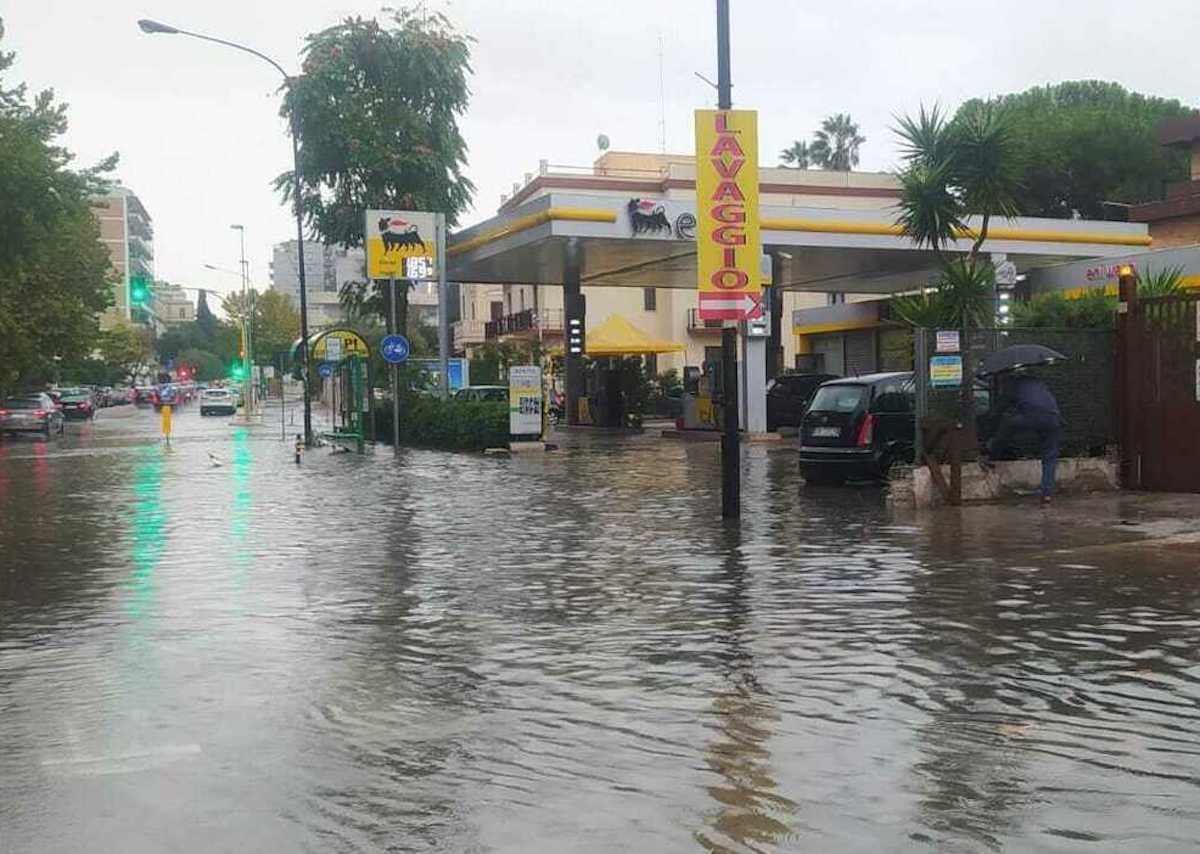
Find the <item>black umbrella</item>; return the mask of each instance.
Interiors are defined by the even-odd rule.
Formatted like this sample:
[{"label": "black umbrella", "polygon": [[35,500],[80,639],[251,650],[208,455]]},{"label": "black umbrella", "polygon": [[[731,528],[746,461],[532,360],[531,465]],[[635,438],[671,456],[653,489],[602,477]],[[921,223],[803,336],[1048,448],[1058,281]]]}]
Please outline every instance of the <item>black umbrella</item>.
[{"label": "black umbrella", "polygon": [[977,376],[984,377],[1017,369],[1051,364],[1058,361],[1067,360],[1066,356],[1050,348],[1035,344],[1018,344],[996,351],[984,358],[977,372]]}]

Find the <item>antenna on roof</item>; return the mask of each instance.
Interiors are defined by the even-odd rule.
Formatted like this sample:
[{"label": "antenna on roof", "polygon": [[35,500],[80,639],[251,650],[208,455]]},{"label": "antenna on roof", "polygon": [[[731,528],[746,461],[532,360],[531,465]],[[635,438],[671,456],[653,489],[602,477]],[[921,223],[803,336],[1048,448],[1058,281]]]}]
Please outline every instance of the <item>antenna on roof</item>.
[{"label": "antenna on roof", "polygon": [[664,62],[664,39],[661,29],[658,36],[659,43],[659,48],[660,98],[660,153],[666,154],[666,136],[665,103]]}]

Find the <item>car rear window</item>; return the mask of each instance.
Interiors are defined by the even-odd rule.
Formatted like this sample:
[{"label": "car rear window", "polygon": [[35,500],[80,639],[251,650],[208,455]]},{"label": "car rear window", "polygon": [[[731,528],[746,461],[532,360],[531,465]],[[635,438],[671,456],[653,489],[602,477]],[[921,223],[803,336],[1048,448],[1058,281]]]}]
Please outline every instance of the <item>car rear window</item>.
[{"label": "car rear window", "polygon": [[816,393],[810,406],[810,411],[829,412],[852,412],[859,408],[863,402],[868,388],[863,385],[839,384],[822,386]]},{"label": "car rear window", "polygon": [[222,389],[210,389],[203,392],[203,397],[216,398],[222,398],[230,396],[232,395],[229,391]]},{"label": "car rear window", "polygon": [[14,398],[5,400],[0,405],[0,407],[7,409],[20,410],[33,410],[42,408],[43,404],[40,398]]}]

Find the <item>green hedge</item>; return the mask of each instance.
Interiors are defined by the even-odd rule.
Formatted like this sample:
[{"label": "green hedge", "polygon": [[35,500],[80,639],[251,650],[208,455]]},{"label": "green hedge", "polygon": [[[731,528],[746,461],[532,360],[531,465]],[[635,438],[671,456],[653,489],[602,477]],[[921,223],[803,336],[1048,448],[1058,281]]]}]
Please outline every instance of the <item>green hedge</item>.
[{"label": "green hedge", "polygon": [[[454,450],[481,450],[491,447],[506,447],[509,440],[509,415],[507,403],[489,402],[444,401],[439,398],[423,395],[407,395],[401,398],[400,415],[400,444]],[[390,444],[392,440],[392,408],[390,402],[384,402],[376,408],[377,435],[381,441]]]}]

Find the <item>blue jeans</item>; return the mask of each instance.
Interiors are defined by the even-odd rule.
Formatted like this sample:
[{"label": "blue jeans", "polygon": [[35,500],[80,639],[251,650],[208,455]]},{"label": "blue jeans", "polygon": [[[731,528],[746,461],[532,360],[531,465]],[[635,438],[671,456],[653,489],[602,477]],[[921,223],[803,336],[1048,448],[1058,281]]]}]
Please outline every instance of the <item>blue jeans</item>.
[{"label": "blue jeans", "polygon": [[1060,417],[1055,413],[1038,413],[1029,418],[1030,424],[1037,433],[1042,470],[1042,475],[1039,493],[1042,497],[1048,498],[1053,494],[1062,436],[1062,428]]},{"label": "blue jeans", "polygon": [[1050,412],[1025,412],[1009,414],[1003,418],[994,437],[988,444],[989,454],[998,459],[1011,458],[1022,447],[1027,448],[1035,443],[1042,466],[1042,475],[1039,494],[1044,497],[1049,497],[1053,494],[1062,435],[1062,424],[1059,414]]}]

